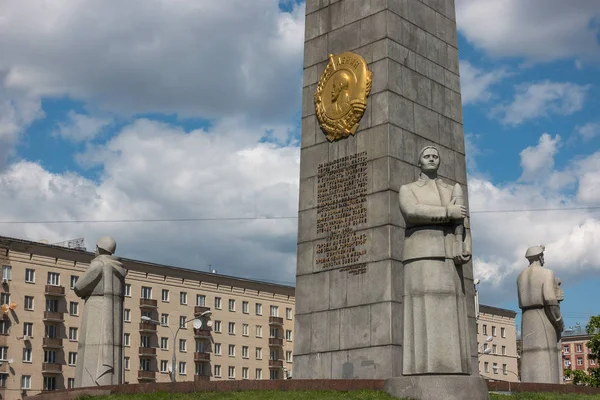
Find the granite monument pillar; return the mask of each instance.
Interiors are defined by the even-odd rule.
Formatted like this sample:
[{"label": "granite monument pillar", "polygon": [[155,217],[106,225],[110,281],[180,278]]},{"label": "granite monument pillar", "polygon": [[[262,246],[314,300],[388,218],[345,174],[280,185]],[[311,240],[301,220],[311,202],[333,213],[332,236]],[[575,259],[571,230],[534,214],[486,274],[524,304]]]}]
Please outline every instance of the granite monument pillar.
[{"label": "granite monument pillar", "polygon": [[116,249],[116,242],[110,237],[105,236],[98,240],[96,246],[96,256],[92,261],[83,276],[78,279],[74,289],[77,296],[83,298],[85,302],[82,315],[75,380],[75,387],[84,387],[122,384],[124,379],[122,366],[123,358],[122,338],[123,334],[123,306],[126,270],[118,259],[113,255]]},{"label": "granite monument pillar", "polygon": [[[419,179],[419,151],[426,146],[436,146],[440,161],[438,175],[452,188],[458,183],[464,194],[463,205],[468,207],[468,201],[454,0],[338,0],[307,0],[302,105],[302,123],[297,263],[294,366],[294,379],[387,378],[404,376],[404,275],[403,256],[406,222],[400,210],[399,188]],[[460,371],[470,377],[478,376],[474,290],[471,261],[457,267],[460,273],[459,283],[464,297],[461,320]],[[435,334],[431,337],[439,341],[439,351],[444,351],[444,334]]]}]

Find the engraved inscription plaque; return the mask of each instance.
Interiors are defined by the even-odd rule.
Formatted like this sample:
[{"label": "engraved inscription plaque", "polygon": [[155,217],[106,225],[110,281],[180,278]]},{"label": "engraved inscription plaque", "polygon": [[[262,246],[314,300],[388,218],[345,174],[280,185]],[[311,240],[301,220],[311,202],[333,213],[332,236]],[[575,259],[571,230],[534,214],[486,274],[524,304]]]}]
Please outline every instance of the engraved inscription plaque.
[{"label": "engraved inscription plaque", "polygon": [[366,273],[366,264],[360,263],[367,250],[361,247],[366,243],[367,237],[365,233],[356,232],[356,226],[367,222],[366,196],[367,192],[367,156],[366,151],[321,164],[318,169],[317,208],[317,234],[328,233],[325,243],[318,244],[316,251],[317,255],[316,263],[324,269],[339,268],[341,272],[347,272],[353,275]]}]

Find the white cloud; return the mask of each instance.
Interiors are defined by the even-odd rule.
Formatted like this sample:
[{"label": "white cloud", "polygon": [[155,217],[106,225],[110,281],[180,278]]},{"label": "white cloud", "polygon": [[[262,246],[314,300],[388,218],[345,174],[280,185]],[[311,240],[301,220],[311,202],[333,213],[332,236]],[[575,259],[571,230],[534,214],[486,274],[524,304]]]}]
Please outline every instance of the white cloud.
[{"label": "white cloud", "polygon": [[280,11],[277,0],[237,0],[225,1],[203,0],[135,0],[124,2],[116,0],[97,1],[85,0],[76,2],[56,1],[41,4],[17,0],[0,2],[0,71],[5,71],[3,82],[5,88],[19,89],[33,97],[52,96],[79,99],[120,114],[147,113],[155,112],[209,118],[237,115],[247,115],[263,121],[285,121],[292,117],[299,107],[304,23],[304,5],[296,6],[291,13]]},{"label": "white cloud", "polygon": [[55,131],[55,135],[59,136],[67,140],[75,142],[88,141],[94,139],[102,130],[113,121],[109,118],[99,118],[77,113],[73,111],[70,111],[67,116],[67,121],[59,123]]},{"label": "white cloud", "polygon": [[474,66],[468,60],[460,60],[460,72],[461,86],[462,104],[466,105],[475,103],[488,101],[492,98],[492,94],[490,90],[491,86],[498,83],[503,79],[509,75],[508,71],[504,68],[499,68],[489,71],[485,71]]},{"label": "white cloud", "polygon": [[558,150],[560,143],[560,136],[556,134],[553,139],[549,134],[545,133],[540,137],[537,145],[528,147],[520,152],[522,172],[520,180],[528,182],[535,181],[539,181],[548,177],[554,166],[554,156]]},{"label": "white cloud", "polygon": [[[104,172],[98,183],[74,174],[51,174],[36,163],[24,161],[14,164],[0,176],[0,201],[4,205],[0,211],[0,220],[110,220],[166,218],[217,218],[222,217],[297,216],[299,149],[295,146],[280,146],[258,141],[268,127],[253,127],[244,120],[223,120],[208,131],[200,130],[185,132],[180,128],[143,119],[128,125],[98,153],[92,145],[80,160],[102,165]],[[118,255],[155,262],[204,270],[209,263],[220,273],[290,282],[294,281],[297,228],[296,219],[270,220],[138,223],[67,224],[61,225],[14,224],[2,225],[3,235],[55,242],[84,236],[89,246],[101,235],[110,234],[118,241]]]},{"label": "white cloud", "polygon": [[515,94],[514,98],[510,104],[501,105],[495,108],[492,112],[493,115],[499,115],[502,119],[503,123],[510,125],[518,125],[528,120],[549,116],[550,114],[565,115],[570,115],[582,109],[586,98],[587,93],[592,85],[583,85],[567,82],[542,81],[538,82],[517,85],[515,88]]},{"label": "white cloud", "polygon": [[534,62],[543,62],[574,57],[582,59],[600,59],[600,48],[598,41],[599,26],[591,22],[600,16],[600,2],[593,0],[526,0],[456,0],[457,24],[459,30],[470,43],[494,57],[521,57]]},{"label": "white cloud", "polygon": [[600,123],[592,122],[593,123],[588,123],[581,126],[576,126],[576,132],[581,136],[584,141],[590,140],[600,135]]}]

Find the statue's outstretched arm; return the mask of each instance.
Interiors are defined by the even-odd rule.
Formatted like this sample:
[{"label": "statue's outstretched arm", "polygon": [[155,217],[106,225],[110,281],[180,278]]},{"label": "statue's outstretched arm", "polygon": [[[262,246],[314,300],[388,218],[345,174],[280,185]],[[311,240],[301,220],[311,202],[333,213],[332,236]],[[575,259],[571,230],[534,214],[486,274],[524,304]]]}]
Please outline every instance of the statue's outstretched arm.
[{"label": "statue's outstretched arm", "polygon": [[435,206],[420,204],[417,200],[414,194],[410,188],[406,186],[402,186],[400,189],[399,196],[400,208],[406,222],[417,224],[439,224],[448,223],[450,220],[448,216],[446,207],[440,206]]},{"label": "statue's outstretched arm", "polygon": [[82,298],[90,295],[97,284],[102,278],[103,274],[103,263],[99,261],[92,261],[89,266],[85,273],[80,277],[75,285],[74,290],[76,295]]}]

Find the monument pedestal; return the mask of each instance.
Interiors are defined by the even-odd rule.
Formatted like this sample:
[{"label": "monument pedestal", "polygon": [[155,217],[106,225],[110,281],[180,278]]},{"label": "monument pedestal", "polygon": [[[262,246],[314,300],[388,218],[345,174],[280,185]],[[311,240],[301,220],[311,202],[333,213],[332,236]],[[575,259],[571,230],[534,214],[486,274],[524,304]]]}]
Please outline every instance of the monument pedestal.
[{"label": "monument pedestal", "polygon": [[416,375],[412,376],[395,377],[385,380],[384,390],[389,394],[396,397],[420,400],[488,400],[489,398],[487,383],[483,378],[472,375]]}]

